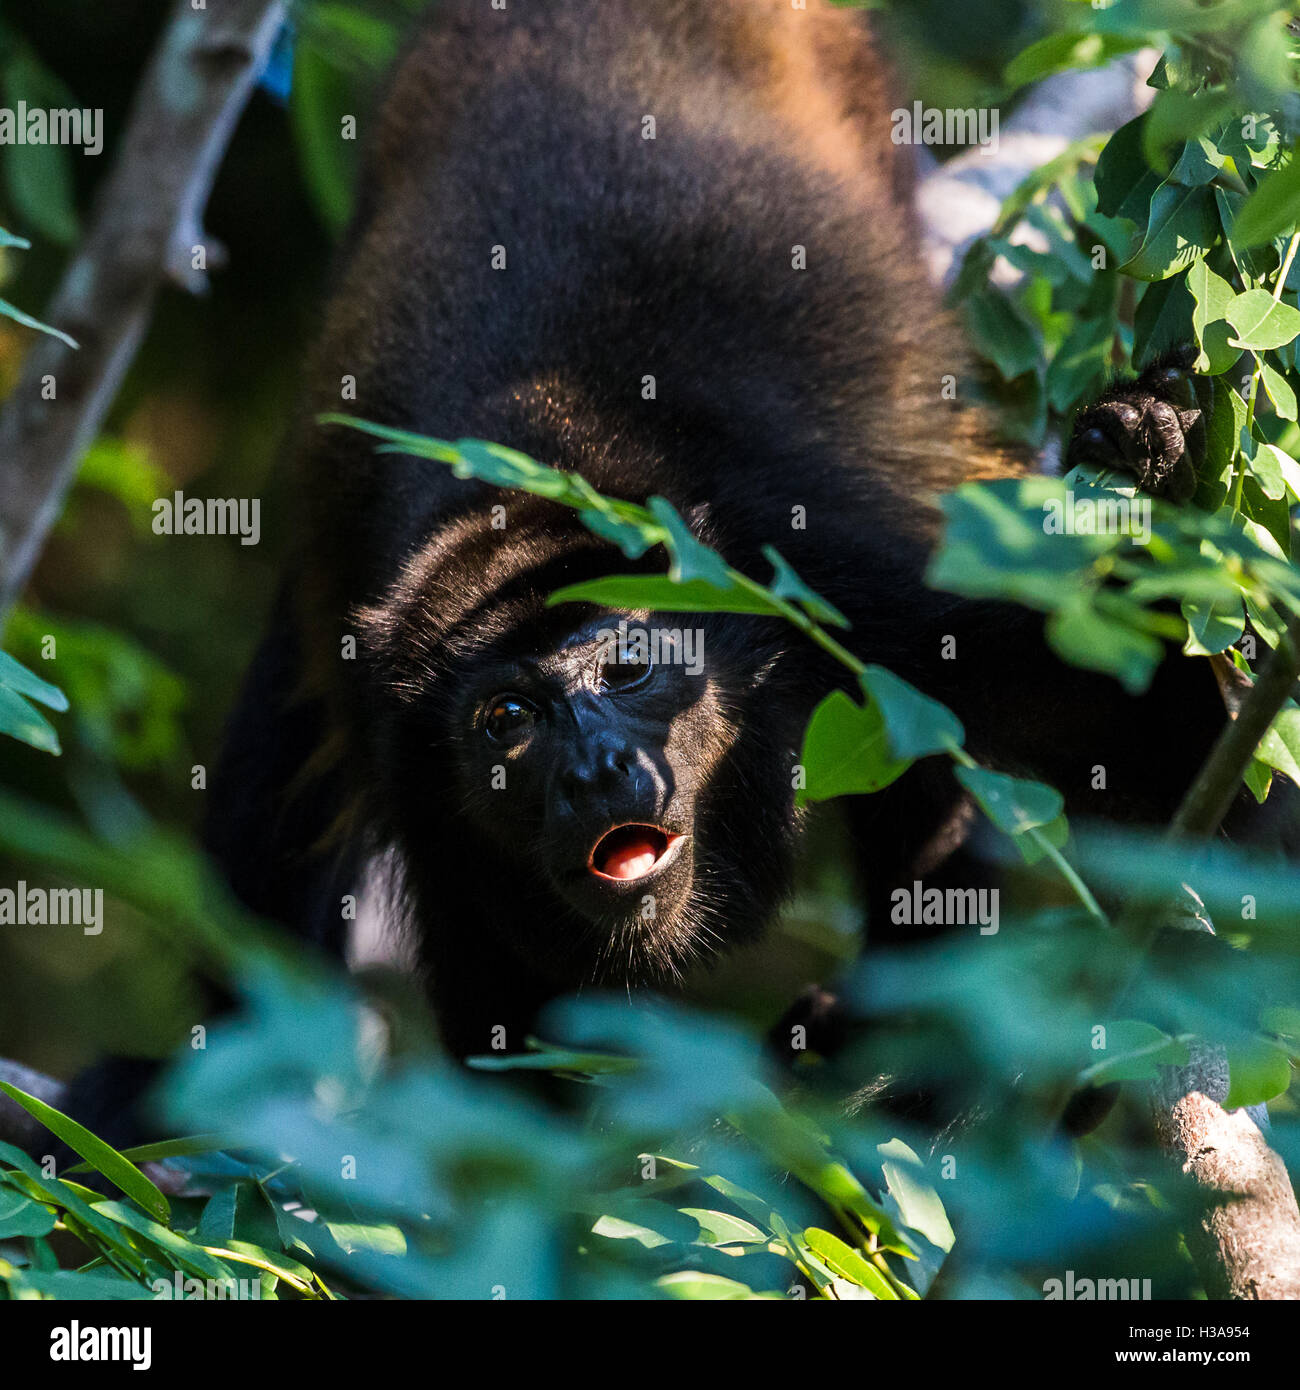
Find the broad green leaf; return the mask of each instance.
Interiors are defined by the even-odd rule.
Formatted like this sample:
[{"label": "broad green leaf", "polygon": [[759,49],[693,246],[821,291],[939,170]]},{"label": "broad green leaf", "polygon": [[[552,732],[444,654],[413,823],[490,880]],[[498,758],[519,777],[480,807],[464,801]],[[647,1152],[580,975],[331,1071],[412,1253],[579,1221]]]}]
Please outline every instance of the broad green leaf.
[{"label": "broad green leaf", "polygon": [[873,703],[878,706],[884,719],[888,748],[896,759],[907,762],[932,754],[949,751],[964,744],[965,732],[962,724],[949,709],[880,665],[870,665],[862,675],[861,681]]},{"label": "broad green leaf", "polygon": [[979,353],[994,364],[1003,378],[1010,381],[1036,369],[1042,356],[1041,346],[1034,330],[1002,291],[990,286],[969,297],[965,307],[972,342]]},{"label": "broad green leaf", "polygon": [[1265,245],[1279,235],[1291,235],[1300,223],[1300,158],[1293,152],[1289,162],[1282,167],[1267,174],[1259,186],[1242,207],[1232,228],[1233,245],[1249,248]]},{"label": "broad green leaf", "polygon": [[[945,1256],[953,1247],[956,1237],[938,1193],[930,1182],[918,1155],[900,1139],[896,1138],[876,1146],[889,1195],[897,1206],[899,1219],[907,1229],[920,1235],[933,1249],[918,1248],[918,1261],[927,1279],[933,1279]],[[918,1276],[909,1268],[908,1277],[915,1282]]]},{"label": "broad green leaf", "polygon": [[[1187,277],[1176,277],[1144,284],[1134,317],[1133,365],[1140,370],[1185,344],[1195,336],[1193,321],[1196,304],[1189,290],[1190,279],[1204,262],[1196,262]],[[1223,330],[1228,331],[1226,321]]]},{"label": "broad green leaf", "polygon": [[48,1234],[54,1227],[56,1219],[55,1213],[47,1206],[12,1187],[0,1184],[0,1241],[24,1238],[39,1238]]},{"label": "broad green leaf", "polygon": [[1130,693],[1139,693],[1147,688],[1163,656],[1163,646],[1156,637],[1117,616],[1102,612],[1087,591],[1079,591],[1064,600],[1058,609],[1048,617],[1046,632],[1050,645],[1069,664],[1113,674]]},{"label": "broad green leaf", "polygon": [[1061,33],[1051,35],[1039,40],[1020,52],[1005,69],[1004,79],[1010,86],[1019,86],[1038,81],[1055,73],[1073,69],[1089,69],[1104,65],[1113,58],[1141,47],[1143,42],[1135,37],[1089,33]]},{"label": "broad green leaf", "polygon": [[124,1276],[59,1269],[47,1271],[25,1270],[21,1272],[21,1283],[51,1299],[71,1302],[84,1301],[139,1301],[152,1300],[157,1296],[148,1284],[132,1280]]},{"label": "broad green leaf", "polygon": [[123,1155],[78,1123],[52,1107],[5,1082],[0,1082],[0,1089],[96,1169],[147,1211],[166,1221],[170,1215],[170,1207],[166,1198],[152,1181]]},{"label": "broad green leaf", "polygon": [[679,1209],[682,1214],[695,1220],[700,1226],[700,1242],[711,1245],[731,1244],[754,1245],[766,1245],[771,1237],[749,1222],[728,1213],[715,1210],[688,1207]]},{"label": "broad green leaf", "polygon": [[1226,306],[1225,315],[1236,331],[1233,346],[1258,350],[1280,347],[1291,342],[1300,334],[1300,310],[1275,300],[1269,292],[1261,289],[1254,289],[1238,295]]},{"label": "broad green leaf", "polygon": [[800,762],[805,771],[806,786],[796,795],[799,802],[827,800],[842,795],[877,792],[894,781],[911,765],[911,759],[895,757],[889,747],[883,714],[875,701],[863,707],[838,689],[823,699],[815,709],[806,729]]},{"label": "broad green leaf", "polygon": [[1296,392],[1285,376],[1274,368],[1265,358],[1259,357],[1258,363],[1265,392],[1279,418],[1295,422],[1300,416]]},{"label": "broad green leaf", "polygon": [[[1114,337],[1114,316],[1093,311],[1081,315],[1060,346],[1049,367],[1046,382],[1049,403],[1058,414],[1065,414],[1078,403],[1088,401],[1098,393],[1110,370],[1110,355]],[[1107,293],[1107,299],[1113,301],[1113,293]]]},{"label": "broad green leaf", "polygon": [[1242,349],[1229,343],[1233,330],[1227,316],[1227,308],[1237,298],[1233,287],[1209,268],[1203,259],[1191,265],[1185,282],[1195,302],[1193,325],[1195,336],[1201,351],[1195,366],[1197,371],[1219,376],[1229,370],[1240,358]]},{"label": "broad green leaf", "polygon": [[1125,1080],[1138,1081],[1156,1079],[1159,1065],[1183,1066],[1188,1062],[1189,1054],[1187,1043],[1171,1036],[1150,1024],[1139,1020],[1121,1019],[1105,1024],[1105,1049],[1094,1050],[1092,1054],[1097,1060],[1081,1072],[1078,1079],[1080,1085],[1102,1085]]},{"label": "broad green leaf", "polygon": [[1288,777],[1295,784],[1300,787],[1300,709],[1293,702],[1288,702],[1275,718],[1256,750],[1255,755],[1260,761]]},{"label": "broad green leaf", "polygon": [[672,1245],[669,1238],[650,1228],[634,1222],[607,1214],[600,1217],[592,1227],[592,1233],[607,1239],[620,1240],[631,1240],[647,1249],[653,1249]]},{"label": "broad green leaf", "polygon": [[[71,246],[79,234],[70,165],[72,150],[59,144],[29,144],[0,146],[0,166],[8,196],[5,203],[21,215],[19,220],[59,246]],[[16,111],[21,101],[30,110],[58,110],[79,106],[68,89],[25,48],[13,49],[0,66],[0,82],[6,107]]]},{"label": "broad green leaf", "polygon": [[1189,625],[1189,635],[1184,647],[1185,654],[1204,656],[1220,653],[1239,640],[1244,633],[1245,615],[1241,599],[1223,603],[1184,601],[1181,606],[1182,615]]},{"label": "broad green leaf", "polygon": [[[1144,226],[1151,196],[1160,185],[1160,178],[1150,170],[1143,153],[1142,130],[1145,120],[1145,114],[1128,122],[1113,134],[1100,154],[1095,172],[1098,211],[1108,217],[1126,217]],[[1133,202],[1135,193],[1141,197],[1140,209]]]},{"label": "broad green leaf", "polygon": [[663,1276],[656,1280],[656,1286],[674,1298],[694,1300],[731,1300],[748,1299],[758,1296],[748,1285],[721,1276],[703,1272],[684,1270]]},{"label": "broad green leaf", "polygon": [[1159,188],[1152,199],[1147,229],[1137,249],[1119,270],[1136,278],[1151,281],[1164,279],[1186,268],[1211,249],[1219,230],[1219,222],[1213,195],[1205,188],[1187,189],[1167,182]]},{"label": "broad green leaf", "polygon": [[1265,1103],[1283,1094],[1290,1087],[1291,1067],[1287,1051],[1272,1041],[1256,1036],[1228,1046],[1229,1092],[1222,1105],[1228,1110]]},{"label": "broad green leaf", "polygon": [[[1280,497],[1289,494],[1293,501],[1300,501],[1300,463],[1280,447],[1270,444],[1260,444],[1252,464],[1252,470],[1268,496]],[[1266,475],[1270,486],[1282,489],[1273,493],[1265,485]]]},{"label": "broad green leaf", "polygon": [[1055,821],[1062,813],[1064,803],[1060,793],[1043,784],[1013,777],[988,769],[957,766],[954,770],[959,781],[971,794],[994,825],[1013,837]]},{"label": "broad green leaf", "polygon": [[704,580],[721,590],[729,591],[737,588],[736,582],[721,556],[698,540],[678,513],[664,497],[654,496],[649,499],[647,507],[668,534],[667,545],[671,556],[670,577],[677,583],[693,580]]},{"label": "broad green leaf", "polygon": [[858,1251],[832,1233],[816,1227],[808,1227],[803,1233],[803,1240],[834,1273],[868,1291],[874,1299],[897,1301],[898,1295],[883,1274]]}]

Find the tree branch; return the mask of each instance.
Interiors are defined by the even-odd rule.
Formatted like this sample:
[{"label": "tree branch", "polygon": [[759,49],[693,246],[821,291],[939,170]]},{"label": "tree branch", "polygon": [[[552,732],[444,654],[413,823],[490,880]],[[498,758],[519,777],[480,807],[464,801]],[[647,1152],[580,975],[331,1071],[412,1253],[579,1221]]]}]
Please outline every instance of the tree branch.
[{"label": "tree branch", "polygon": [[1149,1098],[1156,1134],[1200,1190],[1202,1208],[1199,1219],[1184,1231],[1189,1250],[1211,1298],[1252,1299],[1300,1299],[1300,1212],[1285,1165],[1268,1144],[1247,1109],[1224,1111],[1229,1079],[1226,1057],[1221,1050],[1194,1044],[1187,1067],[1161,1067],[1161,1081],[1152,1086]]},{"label": "tree branch", "polygon": [[[0,1057],[0,1081],[10,1084],[55,1108],[60,1108],[67,1087],[60,1082],[15,1062]],[[44,1128],[27,1111],[0,1092],[0,1142],[7,1142],[27,1152]]]},{"label": "tree branch", "polygon": [[[1226,1054],[1218,1047],[1195,1045],[1186,1067],[1163,1067],[1148,1096],[1157,1136],[1200,1190],[1201,1210],[1198,1222],[1185,1232],[1189,1249],[1211,1297],[1243,1299],[1300,1299],[1300,1210],[1284,1163],[1270,1148],[1248,1110],[1224,1111],[1229,1084]],[[1224,729],[1172,820],[1169,834],[1172,839],[1204,839],[1216,833],[1238,792],[1255,750],[1295,686],[1300,667],[1300,619],[1292,620],[1256,681]]]},{"label": "tree branch", "polygon": [[1292,692],[1300,669],[1300,617],[1295,617],[1289,625],[1252,688],[1247,693],[1234,719],[1229,720],[1171,823],[1171,836],[1205,839],[1217,831],[1237,794],[1256,748]]},{"label": "tree branch", "polygon": [[[16,601],[29,578],[86,450],[98,431],[147,328],[157,290],[167,280],[195,293],[207,287],[204,271],[194,268],[195,248],[205,245],[201,220],[218,166],[284,18],[284,0],[209,0],[205,9],[195,11],[189,0],[180,0],[144,75],[110,176],[98,193],[92,227],[68,267],[45,318],[81,344],[77,352],[55,338],[42,336],[29,352],[19,381],[0,418],[0,616]],[[204,259],[216,262],[216,247],[207,242]]]}]

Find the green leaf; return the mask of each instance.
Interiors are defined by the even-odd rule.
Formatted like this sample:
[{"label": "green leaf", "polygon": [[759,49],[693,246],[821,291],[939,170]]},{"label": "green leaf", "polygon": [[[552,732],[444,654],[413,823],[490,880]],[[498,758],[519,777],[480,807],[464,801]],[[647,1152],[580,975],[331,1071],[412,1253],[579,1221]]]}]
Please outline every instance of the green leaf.
[{"label": "green leaf", "polygon": [[48,1207],[12,1187],[0,1185],[0,1240],[43,1237],[53,1230],[56,1220],[55,1213]]},{"label": "green leaf", "polygon": [[[1190,279],[1204,262],[1195,263],[1187,277],[1176,277],[1144,284],[1134,317],[1133,366],[1140,370],[1184,344],[1195,335],[1193,322],[1196,304],[1189,290]],[[1225,336],[1229,328],[1224,323]],[[1229,286],[1229,297],[1234,293]]]},{"label": "green leaf", "polygon": [[1280,488],[1280,491],[1272,492],[1265,488],[1266,495],[1280,497],[1289,494],[1292,499],[1300,501],[1300,462],[1275,444],[1260,444],[1251,468],[1264,487],[1265,475],[1269,478],[1271,486]]},{"label": "green leaf", "polygon": [[1256,1036],[1228,1046],[1229,1090],[1222,1106],[1228,1110],[1265,1103],[1281,1095],[1289,1088],[1291,1080],[1291,1065],[1285,1049],[1262,1037]]},{"label": "green leaf", "polygon": [[1084,1070],[1078,1079],[1080,1085],[1102,1085],[1125,1080],[1140,1081],[1158,1078],[1158,1065],[1182,1066],[1187,1064],[1189,1053],[1187,1043],[1172,1037],[1150,1024],[1139,1020],[1119,1020],[1105,1024],[1105,1047],[1099,1060]]},{"label": "green leaf", "polygon": [[675,582],[703,579],[721,590],[730,591],[738,588],[734,577],[719,554],[699,541],[691,532],[683,519],[664,497],[655,496],[650,498],[647,505],[651,513],[667,532],[668,538],[666,542],[671,557],[670,576]]},{"label": "green leaf", "polygon": [[[19,220],[37,229],[44,237],[60,246],[70,246],[80,234],[73,197],[69,148],[49,143],[0,146],[0,162],[10,205],[21,215]],[[4,105],[15,110],[24,101],[30,111],[66,109],[79,105],[65,86],[26,49],[17,49],[0,68],[0,82],[4,95]]]},{"label": "green leaf", "polygon": [[969,298],[965,306],[968,327],[975,350],[995,365],[1003,378],[1010,381],[1036,369],[1042,356],[1041,347],[1035,331],[1001,290],[989,286]]},{"label": "green leaf", "polygon": [[[198,1134],[177,1139],[136,1146],[120,1151],[123,1157],[138,1165],[145,1162],[154,1162],[176,1157],[183,1157],[219,1152],[226,1142],[221,1135],[213,1134]],[[68,1175],[92,1170],[90,1164],[81,1163],[65,1170]]]},{"label": "green leaf", "polygon": [[1060,793],[1043,784],[1016,778],[984,768],[970,768],[958,765],[954,770],[959,781],[971,794],[992,823],[1010,836],[1015,837],[1053,822],[1061,816],[1064,803]]},{"label": "green leaf", "polygon": [[[932,1280],[945,1256],[953,1248],[956,1238],[939,1195],[926,1176],[923,1165],[915,1152],[902,1140],[895,1138],[877,1146],[877,1152],[882,1162],[882,1171],[889,1194],[898,1208],[898,1215],[905,1226],[928,1241],[933,1250],[919,1249],[918,1258],[923,1269]],[[909,1270],[909,1278],[916,1278]]]},{"label": "green leaf", "polygon": [[841,795],[876,792],[894,781],[910,767],[911,759],[895,757],[891,751],[880,706],[874,701],[863,707],[838,689],[823,699],[814,711],[805,733],[800,762],[805,771],[806,787],[797,794],[799,802],[827,800]]},{"label": "green leaf", "polygon": [[679,1209],[682,1214],[693,1219],[700,1225],[700,1243],[711,1245],[735,1244],[750,1245],[764,1245],[769,1242],[770,1236],[749,1222],[728,1213],[714,1210],[687,1207]]},{"label": "green leaf", "polygon": [[1237,333],[1233,346],[1257,350],[1276,348],[1288,344],[1300,334],[1300,310],[1275,300],[1269,292],[1261,289],[1254,289],[1236,296],[1226,307],[1225,314]]},{"label": "green leaf", "polygon": [[705,1272],[683,1270],[663,1276],[656,1280],[656,1286],[674,1298],[694,1300],[736,1300],[757,1297],[752,1289],[741,1282]]},{"label": "green leaf", "polygon": [[883,1274],[858,1251],[832,1233],[816,1227],[808,1227],[803,1233],[802,1239],[835,1274],[866,1290],[876,1299],[898,1301],[898,1296]]},{"label": "green leaf", "polygon": [[32,248],[29,240],[8,231],[0,226],[0,249],[15,249],[26,250]]},{"label": "green leaf", "polygon": [[1068,663],[1114,675],[1130,693],[1139,694],[1147,688],[1164,654],[1163,646],[1156,637],[1118,616],[1106,613],[1097,608],[1089,591],[1082,591],[1066,598],[1058,609],[1048,617],[1046,632],[1050,645]]},{"label": "green leaf", "polygon": [[1091,33],[1062,33],[1049,35],[1021,51],[1008,65],[1003,78],[1012,87],[1025,85],[1066,70],[1096,68],[1109,62],[1112,58],[1135,50],[1143,45],[1143,40],[1131,36]]},{"label": "green leaf", "polygon": [[1188,655],[1206,656],[1222,652],[1239,640],[1244,633],[1245,615],[1242,603],[1240,598],[1233,601],[1219,603],[1183,601],[1181,611],[1189,627],[1189,636],[1183,650]]},{"label": "green leaf", "polygon": [[1197,134],[1188,139],[1170,173],[1171,181],[1191,188],[1212,182],[1224,170],[1228,158],[1221,152],[1213,139],[1205,134]]},{"label": "green leaf", "polygon": [[1227,315],[1228,306],[1237,298],[1233,287],[1209,268],[1203,259],[1191,265],[1185,282],[1195,302],[1192,327],[1201,350],[1194,369],[1217,376],[1231,369],[1241,356],[1241,348],[1230,343],[1232,328]]},{"label": "green leaf", "polygon": [[31,328],[58,339],[74,349],[80,348],[78,342],[65,333],[24,312],[8,301],[0,298],[0,315],[8,318],[26,327]]},{"label": "green leaf", "polygon": [[314,44],[297,44],[295,53],[290,106],[290,116],[303,183],[322,223],[333,236],[340,235],[348,223],[357,175],[357,142],[341,139],[341,119],[355,108],[355,93],[333,54]]},{"label": "green leaf", "polygon": [[947,752],[964,744],[965,732],[961,722],[946,706],[926,695],[885,668],[872,664],[862,673],[861,682],[871,699],[879,708],[884,720],[889,749],[895,758],[908,762],[934,753]]},{"label": "green leaf", "polygon": [[[1109,372],[1111,347],[1114,339],[1114,320],[1112,315],[1091,311],[1079,317],[1054,356],[1048,371],[1046,384],[1049,402],[1057,414],[1066,414],[1077,403],[1089,400],[1097,394]],[[1113,301],[1113,295],[1107,295],[1108,300]]]},{"label": "green leaf", "polygon": [[[1160,185],[1160,180],[1149,168],[1143,152],[1142,130],[1145,120],[1145,114],[1128,122],[1113,134],[1099,156],[1095,172],[1098,211],[1107,217],[1124,217],[1144,225],[1150,197]],[[1132,204],[1133,197],[1144,184],[1146,189],[1139,213]]]},{"label": "green leaf", "polygon": [[1296,392],[1286,377],[1269,363],[1266,359],[1261,357],[1257,359],[1265,392],[1279,418],[1296,422],[1300,416]]},{"label": "green leaf", "polygon": [[61,750],[57,733],[51,724],[23,698],[6,685],[0,685],[0,734],[8,735],[38,750],[58,755]]},{"label": "green leaf", "polygon": [[1300,786],[1300,709],[1293,702],[1288,702],[1276,717],[1255,751],[1255,757],[1268,766],[1287,776],[1295,785]]},{"label": "green leaf", "polygon": [[69,1270],[33,1271],[22,1271],[21,1284],[54,1300],[75,1301],[134,1301],[153,1300],[156,1293],[146,1284],[134,1281],[124,1276],[98,1273],[85,1273]]},{"label": "green leaf", "polygon": [[0,651],[0,684],[9,688],[58,712],[65,712],[69,707],[67,698],[61,690],[40,678],[7,653]]},{"label": "green leaf", "polygon": [[225,1282],[233,1280],[234,1276],[228,1267],[202,1247],[122,1203],[115,1201],[98,1201],[93,1205],[97,1213],[149,1240],[174,1263],[202,1278]]},{"label": "green leaf", "polygon": [[1119,270],[1138,279],[1151,281],[1164,279],[1186,268],[1210,250],[1219,232],[1219,221],[1214,198],[1207,188],[1186,189],[1171,183],[1164,183],[1152,198],[1148,226],[1138,248]]},{"label": "green leaf", "polygon": [[1280,235],[1291,235],[1300,222],[1300,160],[1294,151],[1288,163],[1268,174],[1240,209],[1231,230],[1232,244],[1244,248],[1251,248],[1265,245]]},{"label": "green leaf", "polygon": [[5,1082],[0,1082],[0,1089],[144,1209],[165,1221],[169,1219],[170,1209],[167,1199],[151,1180],[120,1153],[81,1125],[52,1107]]},{"label": "green leaf", "polygon": [[806,584],[784,558],[770,544],[762,547],[762,555],[774,566],[775,574],[769,589],[778,597],[798,604],[816,622],[843,628],[851,626],[847,618]]},{"label": "green leaf", "polygon": [[635,1241],[646,1249],[654,1249],[674,1244],[669,1238],[646,1226],[607,1214],[601,1216],[592,1226],[592,1233],[607,1239]]},{"label": "green leaf", "polygon": [[780,611],[760,596],[740,587],[722,591],[704,578],[677,582],[663,575],[612,575],[564,587],[547,599],[550,606],[571,602],[590,602],[612,608],[633,611],[646,609],[661,612],[726,612],[775,615]]}]

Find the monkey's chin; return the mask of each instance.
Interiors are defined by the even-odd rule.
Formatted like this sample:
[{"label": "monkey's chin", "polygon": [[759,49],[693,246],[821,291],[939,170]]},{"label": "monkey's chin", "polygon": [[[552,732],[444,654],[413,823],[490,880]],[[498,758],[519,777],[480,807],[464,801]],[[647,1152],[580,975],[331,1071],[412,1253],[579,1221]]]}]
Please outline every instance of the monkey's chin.
[{"label": "monkey's chin", "polygon": [[[689,835],[659,831],[664,846],[651,863],[644,864],[633,836],[614,842],[616,874],[597,870],[592,857],[584,870],[556,884],[565,900],[592,927],[592,934],[602,945],[614,939],[628,944],[634,939],[651,944],[657,932],[672,934],[670,925],[693,891],[694,871]],[[598,842],[597,849],[613,836],[613,831]],[[638,825],[627,829],[639,831],[644,828]]]}]

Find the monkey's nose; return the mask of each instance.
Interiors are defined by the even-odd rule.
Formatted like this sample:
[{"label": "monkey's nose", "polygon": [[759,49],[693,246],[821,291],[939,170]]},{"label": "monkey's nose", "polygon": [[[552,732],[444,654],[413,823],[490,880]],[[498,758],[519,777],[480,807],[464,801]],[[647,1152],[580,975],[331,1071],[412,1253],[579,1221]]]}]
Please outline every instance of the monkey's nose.
[{"label": "monkey's nose", "polygon": [[577,753],[563,775],[564,788],[571,796],[611,790],[618,787],[630,776],[633,760],[627,749],[617,742],[601,742],[583,746]]}]

